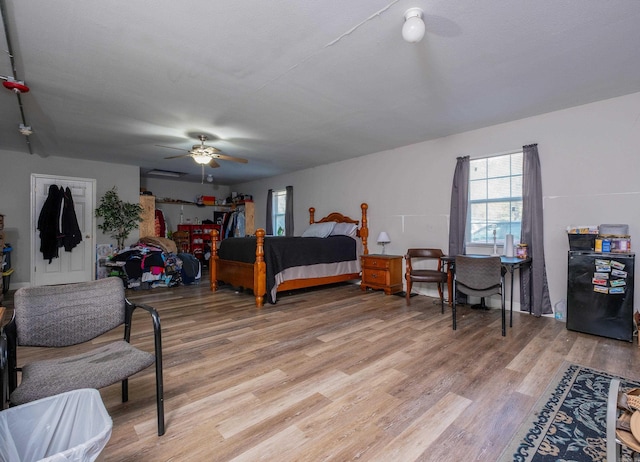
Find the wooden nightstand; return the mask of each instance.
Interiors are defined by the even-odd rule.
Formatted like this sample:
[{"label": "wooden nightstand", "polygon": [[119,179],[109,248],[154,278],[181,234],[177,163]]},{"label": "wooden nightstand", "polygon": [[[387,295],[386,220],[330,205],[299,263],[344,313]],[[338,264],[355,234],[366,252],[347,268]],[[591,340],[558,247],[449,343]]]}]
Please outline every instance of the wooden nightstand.
[{"label": "wooden nightstand", "polygon": [[402,291],[403,286],[402,279],[402,265],[403,257],[398,255],[369,254],[361,256],[362,274],[361,289],[365,290],[368,288],[384,290],[385,294],[389,295]]}]

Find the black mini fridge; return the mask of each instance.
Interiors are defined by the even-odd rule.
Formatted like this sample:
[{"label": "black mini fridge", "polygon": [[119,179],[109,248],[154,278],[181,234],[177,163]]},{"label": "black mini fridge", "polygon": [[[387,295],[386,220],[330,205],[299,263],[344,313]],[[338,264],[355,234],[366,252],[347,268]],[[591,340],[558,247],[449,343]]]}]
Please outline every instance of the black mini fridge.
[{"label": "black mini fridge", "polygon": [[569,251],[568,262],[567,312],[566,327],[570,330],[631,342],[633,338],[633,310],[634,265],[635,253],[597,253],[590,251]]}]

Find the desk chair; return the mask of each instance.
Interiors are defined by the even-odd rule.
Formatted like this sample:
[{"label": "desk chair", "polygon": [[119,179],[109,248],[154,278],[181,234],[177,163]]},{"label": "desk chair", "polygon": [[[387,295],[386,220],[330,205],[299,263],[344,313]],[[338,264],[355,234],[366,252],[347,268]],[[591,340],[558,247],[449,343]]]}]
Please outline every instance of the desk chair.
[{"label": "desk chair", "polygon": [[[447,283],[447,273],[443,271],[442,258],[444,254],[441,249],[425,248],[410,248],[405,256],[406,264],[406,270],[405,277],[407,285],[406,292],[406,303],[409,307],[413,282],[436,283],[441,302],[441,309],[444,314],[444,306],[443,285]],[[437,261],[437,269],[425,269],[413,268],[418,261],[433,261]]]},{"label": "desk chair", "polygon": [[[162,360],[160,317],[152,307],[130,303],[125,297],[123,284],[119,278],[111,277],[88,282],[37,287],[22,287],[14,293],[14,317],[5,328],[8,346],[9,388],[11,405],[18,405],[65,392],[85,388],[101,388],[120,382],[122,386],[122,402],[128,401],[128,378],[154,364],[156,385],[158,436],[163,435],[165,430],[163,395]],[[88,342],[119,326],[124,326],[124,336],[109,342],[99,342],[97,347],[79,354],[36,361],[18,366],[17,348],[21,346],[46,347],[64,347]],[[133,312],[136,308],[146,311],[153,325],[153,337],[154,353],[134,347],[130,342]],[[18,386],[17,373],[21,371],[21,379]],[[145,338],[145,343],[151,343]]]},{"label": "desk chair", "polygon": [[172,233],[172,238],[176,244],[177,249],[177,253],[190,253],[190,235],[189,231],[176,231]]},{"label": "desk chair", "polygon": [[502,324],[502,336],[506,335],[505,295],[504,290],[504,278],[501,260],[500,256],[473,256],[457,255],[455,261],[455,270],[453,282],[453,297],[452,322],[453,331],[457,329],[456,316],[457,291],[468,295],[480,297],[485,297],[496,294],[501,294]]}]

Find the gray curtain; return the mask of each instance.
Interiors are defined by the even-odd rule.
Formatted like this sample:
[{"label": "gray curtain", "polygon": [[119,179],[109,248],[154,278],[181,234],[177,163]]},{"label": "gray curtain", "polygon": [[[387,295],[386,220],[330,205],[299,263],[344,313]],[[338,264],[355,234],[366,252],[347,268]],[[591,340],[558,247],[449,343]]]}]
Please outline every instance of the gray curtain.
[{"label": "gray curtain", "polygon": [[287,186],[286,189],[285,212],[285,236],[294,236],[294,229],[293,206],[293,186]]},{"label": "gray curtain", "polygon": [[273,204],[272,200],[273,196],[273,189],[269,189],[267,194],[266,215],[266,226],[265,231],[267,235],[273,235]]},{"label": "gray curtain", "polygon": [[453,179],[451,194],[450,217],[449,242],[448,254],[453,256],[465,253],[465,236],[467,217],[470,161],[469,155],[462,157],[458,157]]},{"label": "gray curtain", "polygon": [[543,200],[541,180],[541,171],[537,143],[523,147],[523,210],[521,234],[521,242],[528,244],[528,253],[532,260],[530,268],[522,268],[520,274],[520,294],[521,311],[529,311],[531,306],[531,313],[538,317],[544,314],[553,313],[550,300],[544,254],[543,225]]}]

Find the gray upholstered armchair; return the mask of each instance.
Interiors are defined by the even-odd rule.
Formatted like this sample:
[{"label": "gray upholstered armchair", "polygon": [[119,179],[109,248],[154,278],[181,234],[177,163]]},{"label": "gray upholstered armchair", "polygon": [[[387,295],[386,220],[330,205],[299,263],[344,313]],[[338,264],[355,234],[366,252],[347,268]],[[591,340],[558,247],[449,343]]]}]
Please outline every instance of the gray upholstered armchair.
[{"label": "gray upholstered armchair", "polygon": [[[82,388],[101,388],[122,381],[122,402],[128,401],[128,378],[155,363],[157,406],[158,435],[164,435],[164,415],[161,336],[160,317],[152,307],[133,304],[126,299],[122,281],[118,278],[107,278],[90,282],[38,287],[19,288],[14,295],[14,317],[5,329],[9,346],[9,387],[11,405],[17,405],[64,392]],[[125,325],[123,340],[115,341],[76,356],[37,361],[23,365],[17,365],[17,346],[62,347],[87,342],[121,325]],[[151,353],[132,346],[130,342],[132,315],[137,307],[150,313],[153,324],[155,352]],[[21,370],[21,380],[18,386],[17,375]]]},{"label": "gray upholstered armchair", "polygon": [[505,301],[504,284],[504,274],[500,256],[472,256],[458,255],[455,259],[455,268],[453,284],[453,293],[452,326],[455,331],[457,326],[456,317],[456,307],[457,299],[456,295],[458,291],[468,295],[480,297],[485,297],[496,294],[501,294],[502,322],[502,336],[506,335]]}]

